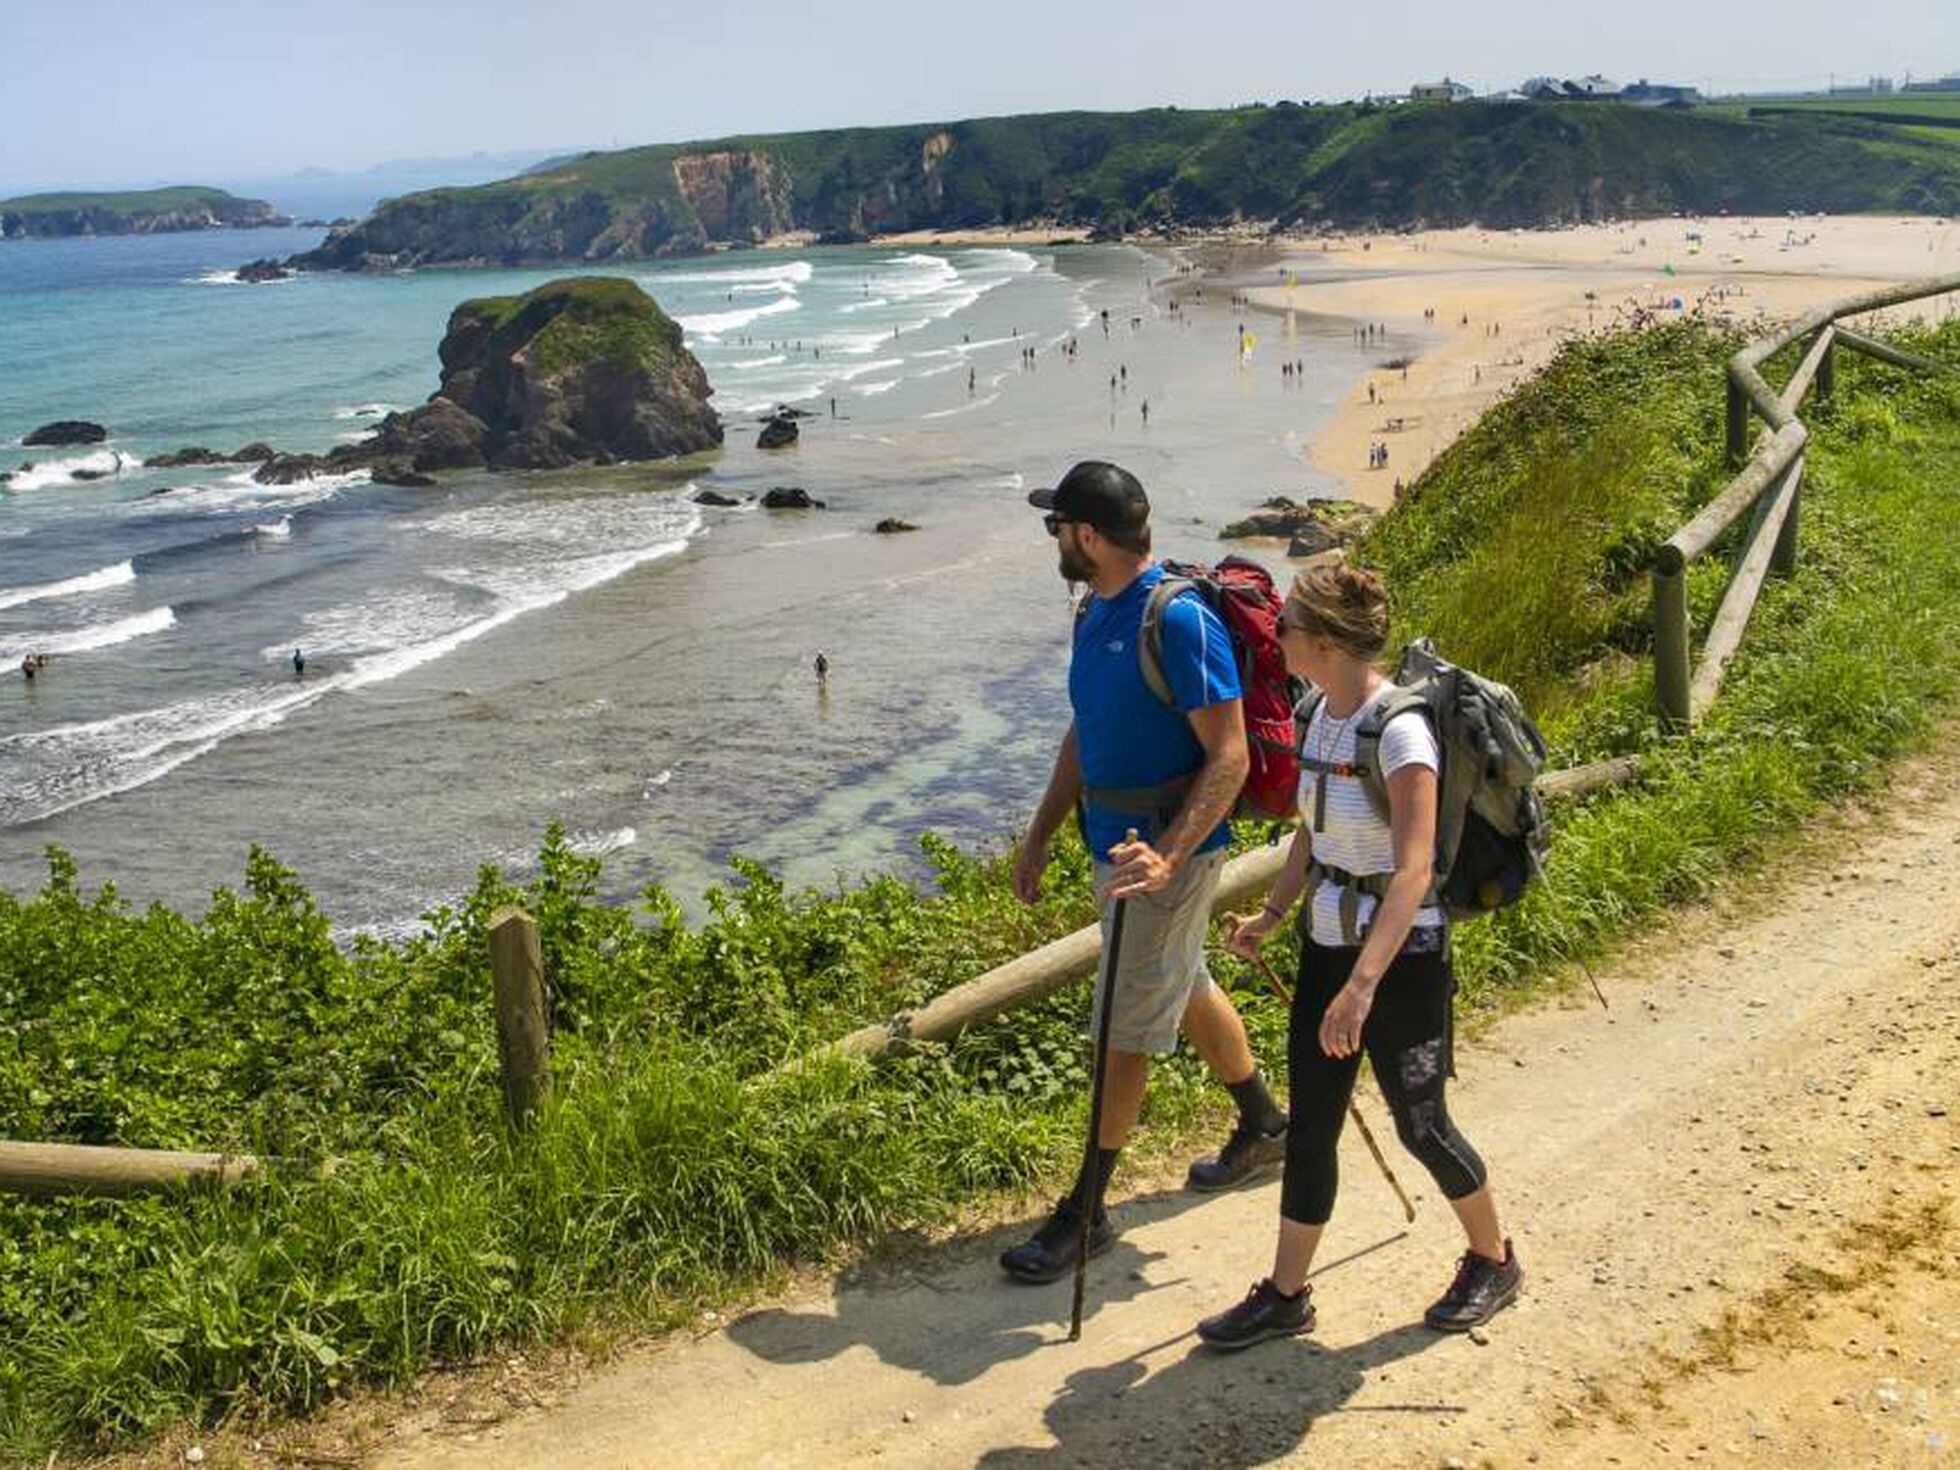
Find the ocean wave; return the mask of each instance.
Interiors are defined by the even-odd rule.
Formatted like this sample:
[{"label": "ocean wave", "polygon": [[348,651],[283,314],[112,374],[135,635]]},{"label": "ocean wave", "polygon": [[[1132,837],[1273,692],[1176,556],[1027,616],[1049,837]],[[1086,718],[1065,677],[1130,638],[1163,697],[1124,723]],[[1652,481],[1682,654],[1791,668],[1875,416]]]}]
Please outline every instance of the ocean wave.
[{"label": "ocean wave", "polygon": [[873,373],[902,367],[906,360],[902,358],[885,358],[862,364],[858,364],[833,374],[838,381],[849,382],[859,377]]},{"label": "ocean wave", "polygon": [[289,514],[272,523],[255,525],[251,528],[254,535],[268,538],[281,539],[290,537],[292,529],[292,522]]},{"label": "ocean wave", "polygon": [[[33,821],[153,782],[241,733],[271,730],[293,714],[336,692],[373,686],[405,675],[525,615],[595,587],[645,563],[684,551],[701,518],[691,505],[668,517],[669,536],[620,550],[511,569],[502,577],[493,569],[461,572],[455,580],[498,595],[488,611],[432,629],[405,624],[399,631],[410,641],[360,656],[344,666],[309,676],[89,722],[0,738],[0,752],[19,753],[30,768],[27,778],[0,787],[0,826]],[[277,644],[281,659],[295,646],[307,647],[302,638]],[[59,651],[52,639],[41,650]]]},{"label": "ocean wave", "polygon": [[165,606],[110,622],[39,635],[11,635],[13,647],[0,652],[0,661],[15,663],[28,654],[66,655],[92,651],[114,646],[169,629],[176,624],[173,608]]},{"label": "ocean wave", "polygon": [[787,356],[780,354],[766,357],[732,361],[724,365],[732,370],[744,370],[781,365],[787,361]]},{"label": "ocean wave", "polygon": [[82,594],[127,584],[134,581],[136,574],[132,561],[124,562],[89,573],[54,582],[13,589],[0,589],[0,611],[33,602]]},{"label": "ocean wave", "polygon": [[1001,395],[996,392],[956,407],[931,412],[920,415],[921,419],[931,420],[964,414],[989,405],[997,401]]},{"label": "ocean wave", "polygon": [[82,483],[75,480],[76,471],[82,471],[99,477],[120,476],[142,467],[137,457],[112,449],[102,449],[81,456],[33,462],[32,467],[15,470],[4,488],[16,492]]},{"label": "ocean wave", "polygon": [[331,499],[345,489],[370,482],[370,471],[363,469],[337,474],[318,475],[280,486],[257,483],[250,468],[211,482],[195,483],[171,489],[168,494],[145,497],[121,507],[127,515],[181,515],[233,511],[287,510]]},{"label": "ocean wave", "polygon": [[810,262],[793,258],[779,265],[711,271],[660,272],[647,277],[649,281],[664,284],[704,284],[731,287],[743,283],[767,284],[779,282],[789,285],[798,285],[809,282],[815,270]]},{"label": "ocean wave", "polygon": [[890,304],[886,297],[871,297],[837,307],[838,314],[852,314],[863,311],[876,309]]},{"label": "ocean wave", "polygon": [[878,395],[889,391],[900,385],[901,379],[892,379],[883,381],[854,386],[851,391],[859,395],[866,396]]},{"label": "ocean wave", "polygon": [[399,411],[397,406],[383,402],[371,402],[357,405],[337,407],[333,410],[332,417],[337,420],[347,420],[359,418],[376,418],[383,417],[390,413]]},{"label": "ocean wave", "polygon": [[686,315],[675,318],[685,333],[707,339],[712,339],[747,326],[760,319],[799,310],[802,302],[793,294],[782,294],[764,305],[720,312]]}]

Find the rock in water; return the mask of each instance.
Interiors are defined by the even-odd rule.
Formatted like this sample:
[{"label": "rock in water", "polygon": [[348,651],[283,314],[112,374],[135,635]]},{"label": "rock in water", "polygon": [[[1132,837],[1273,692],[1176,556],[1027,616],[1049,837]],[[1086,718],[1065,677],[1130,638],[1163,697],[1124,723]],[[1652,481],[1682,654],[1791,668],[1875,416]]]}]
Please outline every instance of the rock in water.
[{"label": "rock in water", "polygon": [[286,279],[293,275],[293,271],[276,259],[263,258],[241,265],[236,272],[236,279],[242,283],[262,283]]},{"label": "rock in water", "polygon": [[434,486],[437,482],[432,476],[412,469],[407,463],[399,460],[382,460],[375,463],[370,470],[371,481],[376,484],[389,486],[419,488]]},{"label": "rock in water", "polygon": [[915,531],[919,529],[917,525],[910,523],[898,518],[886,518],[881,520],[875,525],[874,530],[877,534],[892,534]]},{"label": "rock in water", "polygon": [[757,447],[764,450],[781,448],[796,443],[799,438],[799,426],[794,418],[786,414],[778,414],[766,422],[758,437]]},{"label": "rock in water", "polygon": [[89,421],[54,421],[35,429],[21,441],[24,447],[61,446],[100,443],[107,438],[105,426]]},{"label": "rock in water", "polygon": [[681,330],[636,283],[619,278],[581,277],[549,282],[523,295],[466,300],[453,311],[440,351],[442,383],[429,403],[407,414],[391,415],[367,447],[374,455],[407,460],[417,471],[485,465],[503,468],[556,468],[584,461],[646,460],[695,453],[721,444],[723,428],[708,401],[709,385],[700,363],[684,348]]},{"label": "rock in water", "polygon": [[713,507],[732,507],[741,504],[740,500],[709,489],[704,489],[696,492],[693,498],[694,502],[701,505]]},{"label": "rock in water", "polygon": [[764,494],[761,504],[768,509],[824,509],[825,502],[813,498],[802,487],[774,487]]}]

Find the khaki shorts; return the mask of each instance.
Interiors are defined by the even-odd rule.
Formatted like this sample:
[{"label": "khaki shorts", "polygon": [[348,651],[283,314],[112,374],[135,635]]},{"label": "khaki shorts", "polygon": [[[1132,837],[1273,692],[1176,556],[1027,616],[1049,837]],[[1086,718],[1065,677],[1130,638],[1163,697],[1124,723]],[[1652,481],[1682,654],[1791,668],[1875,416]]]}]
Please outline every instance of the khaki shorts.
[{"label": "khaki shorts", "polygon": [[[1141,1054],[1167,1054],[1175,1049],[1181,1019],[1191,999],[1213,984],[1204,957],[1209,918],[1226,855],[1221,849],[1192,856],[1166,890],[1129,898],[1119,954],[1109,1044],[1112,1050]],[[1106,968],[1115,902],[1105,899],[1102,907],[1103,957]],[[1095,1037],[1107,975],[1099,971],[1090,1035]],[[1098,862],[1094,874],[1096,892],[1105,894],[1115,868]]]}]

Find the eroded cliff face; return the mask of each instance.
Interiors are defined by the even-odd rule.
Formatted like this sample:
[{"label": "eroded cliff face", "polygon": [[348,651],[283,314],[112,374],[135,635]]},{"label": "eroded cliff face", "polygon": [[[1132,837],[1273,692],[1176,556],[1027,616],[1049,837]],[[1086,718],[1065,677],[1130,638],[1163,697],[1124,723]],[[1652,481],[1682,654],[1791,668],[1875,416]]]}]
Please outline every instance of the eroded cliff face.
[{"label": "eroded cliff face", "polygon": [[675,184],[706,240],[756,242],[796,228],[790,184],[787,174],[769,156],[752,150],[727,150],[683,155],[673,161]]}]

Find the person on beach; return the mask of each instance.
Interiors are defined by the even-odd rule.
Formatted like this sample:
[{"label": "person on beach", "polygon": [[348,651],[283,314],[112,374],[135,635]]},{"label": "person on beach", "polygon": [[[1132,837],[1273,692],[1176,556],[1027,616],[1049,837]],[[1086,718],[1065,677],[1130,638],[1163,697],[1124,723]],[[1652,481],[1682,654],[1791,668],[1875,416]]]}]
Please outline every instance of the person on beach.
[{"label": "person on beach", "polygon": [[302,650],[296,647],[293,651],[290,662],[296,678],[303,678],[306,665],[306,661]]},{"label": "person on beach", "polygon": [[816,680],[819,685],[826,684],[830,663],[824,650],[817,649],[813,663],[813,668]]},{"label": "person on beach", "polygon": [[1076,464],[1055,488],[1030,492],[1057,544],[1061,575],[1090,587],[1075,624],[1069,682],[1073,718],[1015,864],[1014,891],[1025,904],[1037,903],[1053,837],[1076,812],[1095,862],[1094,883],[1102,908],[1105,956],[1116,899],[1129,903],[1113,987],[1104,1105],[1094,1170],[1086,1157],[1073,1187],[1028,1241],[1003,1253],[999,1263],[1012,1278],[1032,1284],[1056,1280],[1076,1265],[1084,1213],[1091,1222],[1090,1253],[1099,1254],[1116,1240],[1102,1197],[1144,1100],[1152,1056],[1173,1052],[1180,1030],[1238,1104],[1238,1123],[1217,1156],[1192,1163],[1186,1183],[1198,1191],[1227,1190],[1269,1169],[1283,1157],[1288,1120],[1258,1070],[1237,1010],[1208,973],[1204,953],[1208,919],[1231,835],[1227,819],[1249,768],[1239,674],[1231,638],[1216,614],[1194,595],[1172,599],[1162,616],[1162,668],[1178,707],[1173,710],[1153,693],[1141,673],[1137,647],[1145,606],[1166,572],[1150,559],[1149,502],[1137,478],[1113,464],[1093,461]]},{"label": "person on beach", "polygon": [[1293,1123],[1287,1140],[1278,1241],[1272,1268],[1239,1304],[1198,1324],[1202,1341],[1225,1350],[1311,1330],[1315,1319],[1307,1277],[1337,1192],[1336,1148],[1364,1051],[1406,1148],[1427,1168],[1464,1228],[1469,1244],[1446,1291],[1425,1311],[1425,1324],[1443,1332],[1479,1327],[1517,1297],[1523,1277],[1514,1248],[1500,1227],[1485,1164],[1448,1115],[1444,1093],[1451,1063],[1452,972],[1447,922],[1432,893],[1441,757],[1435,734],[1421,709],[1407,709],[1385,723],[1378,754],[1390,801],[1387,816],[1377,813],[1355,768],[1357,725],[1396,687],[1376,668],[1390,629],[1387,591],[1375,574],[1337,563],[1296,576],[1279,626],[1288,668],[1323,691],[1303,737],[1299,829],[1261,911],[1239,921],[1227,945],[1253,957],[1305,894],[1299,966],[1288,1034]]},{"label": "person on beach", "polygon": [[24,655],[20,667],[25,681],[32,683],[35,679],[38,671],[38,667],[32,655]]}]

